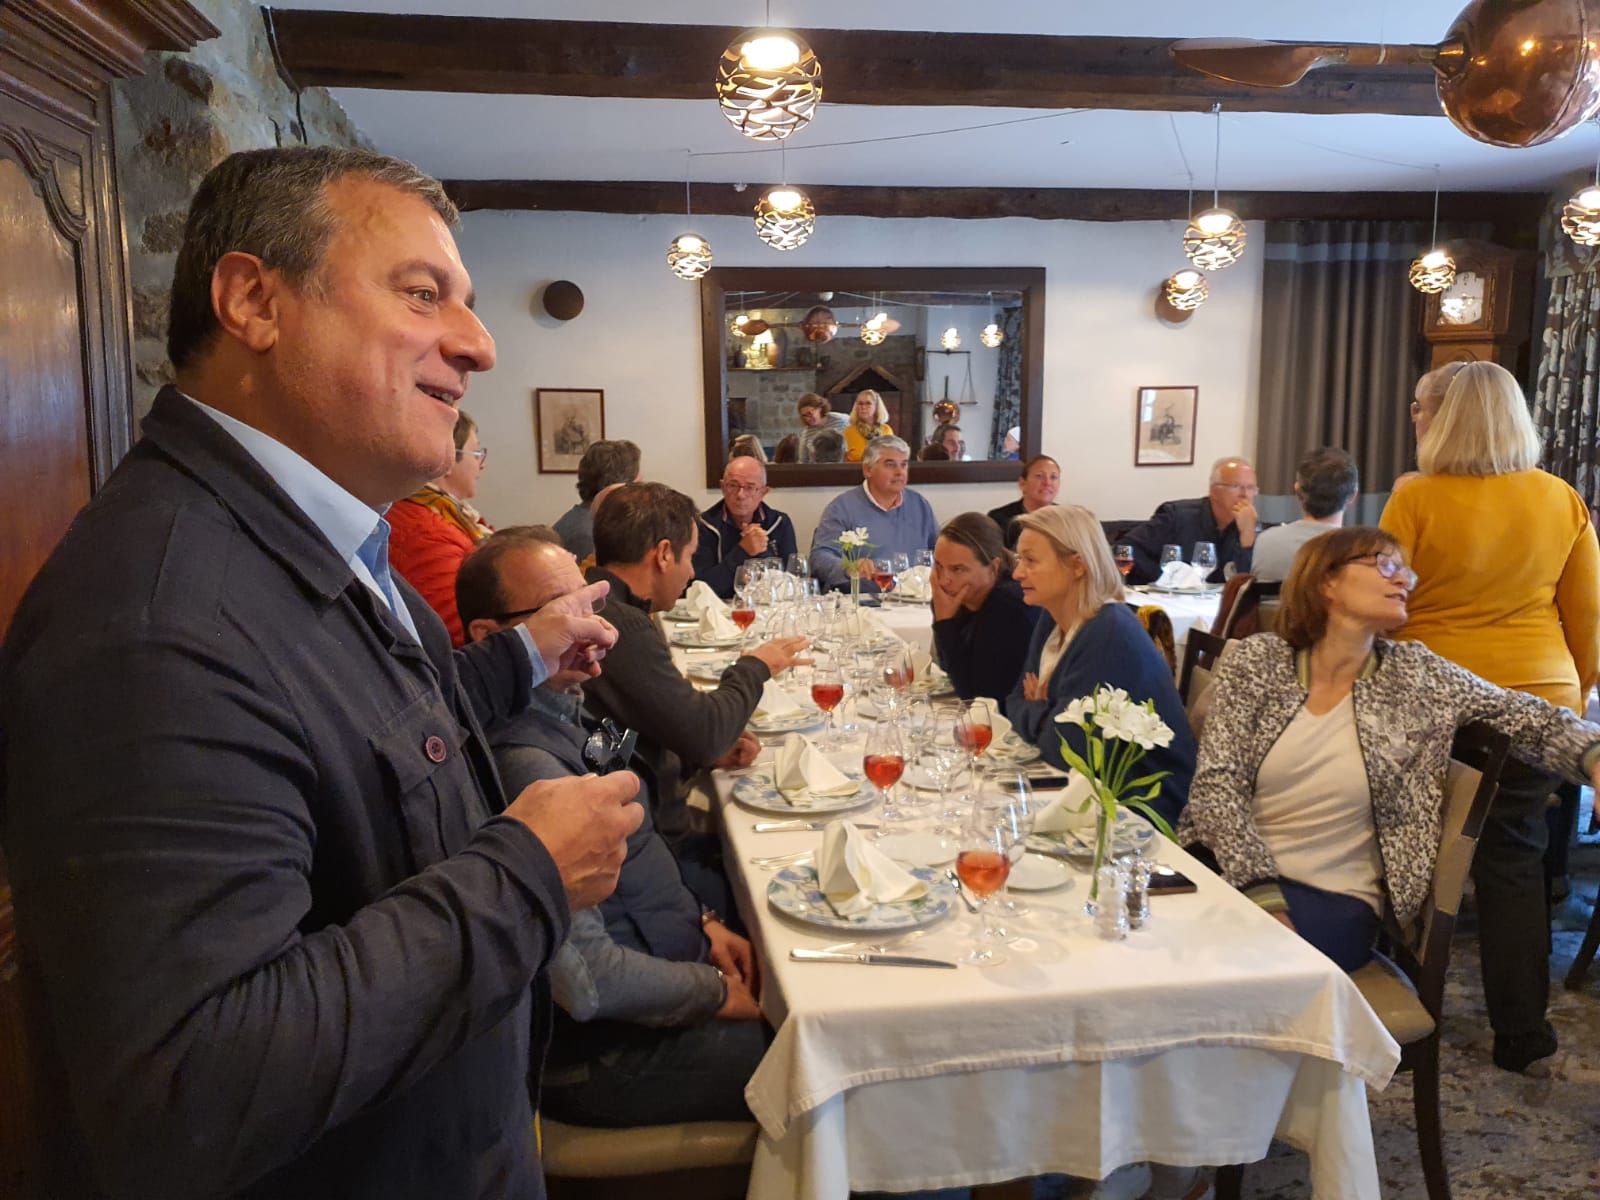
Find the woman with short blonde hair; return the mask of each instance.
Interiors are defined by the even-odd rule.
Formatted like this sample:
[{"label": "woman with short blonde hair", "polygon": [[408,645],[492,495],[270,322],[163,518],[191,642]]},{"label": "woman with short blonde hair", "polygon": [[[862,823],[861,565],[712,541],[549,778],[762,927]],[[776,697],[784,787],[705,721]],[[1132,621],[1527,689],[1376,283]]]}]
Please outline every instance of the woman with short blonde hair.
[{"label": "woman with short blonde hair", "polygon": [[[1380,520],[1420,576],[1398,639],[1415,641],[1502,688],[1524,691],[1579,713],[1600,674],[1600,551],[1585,503],[1568,483],[1537,468],[1539,443],[1521,390],[1512,374],[1494,363],[1472,362],[1453,371],[1436,412],[1423,424],[1418,457],[1423,474],[1392,494]],[[1558,778],[1548,772],[1514,762],[1505,769],[1473,862],[1487,1007],[1495,1034],[1494,1061],[1516,1071],[1556,1050],[1554,1030],[1546,1019],[1549,983],[1547,917],[1543,860],[1548,835],[1543,810]]]},{"label": "woman with short blonde hair", "polygon": [[1087,753],[1081,728],[1056,724],[1054,719],[1072,700],[1091,695],[1101,686],[1123,689],[1135,702],[1154,701],[1157,713],[1175,733],[1169,746],[1148,750],[1142,769],[1169,772],[1152,807],[1173,823],[1184,805],[1195,762],[1196,746],[1167,662],[1126,603],[1123,582],[1098,519],[1084,507],[1049,505],[1020,517],[1014,574],[1025,604],[1043,610],[1029,647],[1022,676],[1004,701],[1004,710],[1019,735],[1038,746],[1044,757],[1062,770],[1067,768],[1060,741],[1063,734],[1079,755]]}]

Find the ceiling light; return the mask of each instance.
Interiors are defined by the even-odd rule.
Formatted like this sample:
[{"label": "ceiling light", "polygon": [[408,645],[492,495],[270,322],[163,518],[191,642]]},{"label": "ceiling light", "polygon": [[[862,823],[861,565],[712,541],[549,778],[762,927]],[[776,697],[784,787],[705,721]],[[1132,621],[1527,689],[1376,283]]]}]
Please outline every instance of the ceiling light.
[{"label": "ceiling light", "polygon": [[1567,201],[1563,209],[1561,220],[1561,228],[1576,244],[1584,246],[1600,245],[1600,188],[1591,186],[1585,188]]},{"label": "ceiling light", "polygon": [[808,240],[814,228],[815,210],[809,198],[802,192],[784,185],[773,189],[761,197],[753,211],[757,235],[772,248],[782,251],[796,250]]},{"label": "ceiling light", "polygon": [[783,140],[810,122],[822,93],[822,68],[808,44],[792,31],[752,30],[740,34],[724,51],[719,63],[716,92],[723,114],[743,135],[760,140]]},{"label": "ceiling light", "polygon": [[880,326],[867,323],[862,326],[860,332],[860,340],[868,346],[876,346],[882,344],[885,340],[887,335]]},{"label": "ceiling light", "polygon": [[1171,306],[1181,312],[1192,311],[1205,302],[1209,295],[1207,281],[1201,272],[1189,268],[1175,273],[1166,280],[1164,286],[1164,296]]},{"label": "ceiling light", "polygon": [[1453,259],[1444,249],[1436,247],[1413,261],[1408,272],[1409,281],[1414,288],[1426,294],[1435,294],[1443,291],[1454,281],[1456,265]]},{"label": "ceiling light", "polygon": [[1184,234],[1183,244],[1185,253],[1199,269],[1209,271],[1223,269],[1238,261],[1243,252],[1247,234],[1245,225],[1233,212],[1221,207],[1218,201],[1218,183],[1220,172],[1221,105],[1214,104],[1212,110],[1216,118],[1213,182],[1213,206],[1193,217]]},{"label": "ceiling light", "polygon": [[953,351],[959,348],[961,340],[957,327],[951,326],[944,330],[940,339],[941,346],[944,350]]},{"label": "ceiling light", "polygon": [[1004,339],[1004,334],[996,322],[989,322],[979,334],[980,343],[987,348],[995,348],[1000,346]]},{"label": "ceiling light", "polygon": [[678,236],[671,245],[667,257],[667,264],[674,275],[683,280],[695,280],[704,276],[710,268],[713,260],[711,248],[704,239],[693,233],[686,233]]}]

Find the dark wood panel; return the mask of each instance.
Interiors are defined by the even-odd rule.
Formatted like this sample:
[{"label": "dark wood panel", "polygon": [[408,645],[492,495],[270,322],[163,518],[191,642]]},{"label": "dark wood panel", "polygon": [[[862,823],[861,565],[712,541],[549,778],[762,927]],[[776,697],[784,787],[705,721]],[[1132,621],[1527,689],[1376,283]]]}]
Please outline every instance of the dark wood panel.
[{"label": "dark wood panel", "polygon": [[[805,185],[820,216],[987,218],[1013,217],[1108,221],[1181,219],[1188,214],[1189,194],[1183,190],[999,188],[942,188]],[[683,214],[685,198],[682,181],[448,180],[445,187],[462,210],[491,209],[662,214]],[[1232,191],[1221,194],[1220,201],[1247,220],[1430,220],[1433,212],[1433,192],[1294,192]],[[1452,192],[1440,196],[1440,216],[1442,220],[1487,221],[1497,226],[1536,226],[1544,196],[1528,192]],[[692,189],[692,210],[698,214],[750,216],[761,190],[753,185],[741,193],[728,183],[696,183]],[[1209,204],[1209,194],[1196,195],[1197,206]]]},{"label": "dark wood panel", "polygon": [[0,513],[5,514],[7,536],[0,540],[0,631],[6,627],[21,595],[91,492],[88,409],[79,334],[82,312],[78,290],[74,248],[55,228],[31,180],[15,157],[0,157],[0,261],[8,265],[0,275],[0,311],[10,315],[0,323],[0,445],[4,445],[4,470],[0,470]]},{"label": "dark wood panel", "polygon": [[[1170,57],[1171,39],[861,30],[804,29],[823,65],[824,103],[888,106],[962,105],[1048,109],[1072,107],[1206,111],[1217,101],[1234,111],[1440,115],[1431,67],[1403,64],[1363,69],[1327,67],[1291,89],[1254,88],[1215,80],[1177,66]],[[738,27],[277,10],[273,15],[281,65],[297,84],[430,91],[681,99],[707,99],[718,56],[739,31]]]}]

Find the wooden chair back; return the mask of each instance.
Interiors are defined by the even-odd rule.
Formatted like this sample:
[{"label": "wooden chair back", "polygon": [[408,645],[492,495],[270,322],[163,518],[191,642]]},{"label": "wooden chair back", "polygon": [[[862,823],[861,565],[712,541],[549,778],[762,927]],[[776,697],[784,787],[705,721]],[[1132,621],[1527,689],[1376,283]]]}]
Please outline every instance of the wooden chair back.
[{"label": "wooden chair back", "polygon": [[1182,664],[1178,680],[1178,690],[1195,737],[1199,738],[1210,704],[1210,697],[1216,666],[1237,643],[1199,630],[1191,630],[1187,636]]},{"label": "wooden chair back", "polygon": [[1259,607],[1265,601],[1272,601],[1274,616],[1281,589],[1281,582],[1264,583],[1250,573],[1237,573],[1229,578],[1223,589],[1218,615],[1210,632],[1219,637],[1241,639],[1263,631]]}]

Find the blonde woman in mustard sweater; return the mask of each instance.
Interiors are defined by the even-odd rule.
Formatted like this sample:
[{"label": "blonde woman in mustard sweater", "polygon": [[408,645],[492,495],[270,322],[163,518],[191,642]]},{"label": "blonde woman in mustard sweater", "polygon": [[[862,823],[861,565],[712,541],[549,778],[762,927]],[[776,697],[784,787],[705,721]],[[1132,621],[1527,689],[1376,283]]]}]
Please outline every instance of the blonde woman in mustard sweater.
[{"label": "blonde woman in mustard sweater", "polygon": [[[1600,672],[1600,552],[1586,505],[1569,484],[1536,468],[1541,446],[1520,387],[1509,372],[1493,363],[1478,362],[1457,368],[1418,443],[1420,476],[1392,495],[1380,522],[1399,541],[1419,578],[1399,640],[1415,640],[1500,687],[1523,691],[1579,713]],[[1542,861],[1547,839],[1544,810],[1558,777],[1520,764],[1508,764],[1472,865],[1479,913],[1485,997],[1495,1036],[1496,1065],[1516,1071],[1556,1051],[1556,1034],[1546,1018],[1549,985],[1548,922]]]}]

